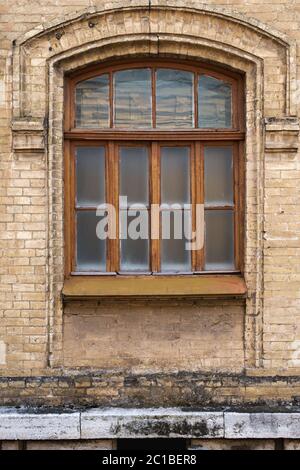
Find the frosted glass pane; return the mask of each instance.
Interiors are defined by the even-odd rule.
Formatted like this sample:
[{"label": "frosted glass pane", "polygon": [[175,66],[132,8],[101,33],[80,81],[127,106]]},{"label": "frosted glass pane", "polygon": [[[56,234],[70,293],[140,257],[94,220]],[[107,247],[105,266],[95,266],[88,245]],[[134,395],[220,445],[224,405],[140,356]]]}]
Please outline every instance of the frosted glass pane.
[{"label": "frosted glass pane", "polygon": [[233,168],[232,147],[206,147],[204,153],[205,190],[205,203],[212,205],[229,205],[233,204]]},{"label": "frosted glass pane", "polygon": [[190,178],[189,147],[161,147],[161,203],[190,203]]},{"label": "frosted glass pane", "polygon": [[161,215],[162,234],[161,249],[161,272],[191,272],[191,251],[186,249],[186,244],[188,240],[191,227],[191,217],[189,211],[184,214],[180,211],[163,211]]},{"label": "frosted glass pane", "polygon": [[87,128],[105,128],[109,127],[109,74],[104,74],[104,75],[80,82],[76,87],[76,127]]},{"label": "frosted glass pane", "polygon": [[198,103],[199,125],[200,128],[228,128],[232,127],[232,118],[231,116],[232,112],[231,108],[232,96],[232,89],[231,85],[223,81],[209,76],[203,75],[198,78]]},{"label": "frosted glass pane", "polygon": [[101,219],[97,216],[95,210],[87,210],[83,211],[77,211],[77,244],[76,242],[77,250],[77,271],[106,271],[106,244],[105,240],[98,240],[96,233],[96,228],[98,223]]},{"label": "frosted glass pane", "polygon": [[114,123],[115,127],[132,127],[139,128],[152,126],[152,96],[151,73],[150,69],[135,69],[131,70],[127,70],[114,73]]},{"label": "frosted glass pane", "polygon": [[184,128],[194,126],[194,105],[193,88],[194,74],[190,72],[170,69],[158,69],[156,77],[156,127],[173,128],[177,127]]},{"label": "frosted glass pane", "polygon": [[[142,211],[143,219],[148,221],[143,230],[140,226],[134,224],[135,231],[133,229],[133,233],[140,232],[142,237],[138,239],[138,235],[135,235],[134,240],[131,236],[131,232],[130,225],[136,220],[136,216],[129,216],[127,212],[127,222],[126,219],[126,210],[120,210],[120,226],[121,234],[125,234],[127,229],[127,239],[121,239],[120,244],[121,244],[120,267],[121,271],[130,272],[136,272],[138,271],[149,272],[149,218],[148,211]],[[139,213],[136,214],[139,218]]]},{"label": "frosted glass pane", "polygon": [[127,200],[128,204],[135,203],[142,203],[146,205],[148,204],[149,196],[149,176],[148,149],[145,147],[122,147],[120,150],[120,196],[127,196]]},{"label": "frosted glass pane", "polygon": [[76,190],[77,204],[81,206],[96,206],[104,202],[105,202],[105,151],[104,147],[77,147],[76,152]]},{"label": "frosted glass pane", "polygon": [[234,269],[234,215],[232,210],[207,210],[205,213],[205,225],[206,229],[205,240],[205,269],[214,271],[223,270],[229,270]]}]

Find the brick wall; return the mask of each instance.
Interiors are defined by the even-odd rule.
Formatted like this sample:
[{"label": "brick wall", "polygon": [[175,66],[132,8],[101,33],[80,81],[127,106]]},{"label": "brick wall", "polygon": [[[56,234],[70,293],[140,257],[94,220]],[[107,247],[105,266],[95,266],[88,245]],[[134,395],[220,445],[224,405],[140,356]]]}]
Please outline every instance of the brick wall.
[{"label": "brick wall", "polygon": [[[170,405],[196,403],[282,402],[297,401],[299,395],[300,349],[300,198],[300,171],[297,120],[280,123],[283,118],[297,116],[299,109],[299,89],[289,89],[298,84],[295,74],[300,62],[293,45],[300,40],[300,3],[296,1],[207,1],[204,8],[199,1],[151,1],[118,2],[66,0],[60,2],[23,0],[11,4],[3,0],[0,6],[0,231],[0,389],[1,403],[68,404],[73,401],[79,404],[160,404],[163,400]],[[209,59],[244,71],[246,75],[247,126],[246,165],[247,181],[246,280],[249,294],[246,301],[207,301],[175,303],[167,306],[157,302],[129,305],[85,302],[61,304],[63,252],[63,189],[62,156],[63,72],[94,61],[127,54],[162,54]],[[121,34],[141,34],[140,41],[118,43],[115,36]],[[79,371],[88,386],[77,388],[71,376]],[[262,127],[262,118],[274,118],[278,120]],[[86,21],[92,15],[97,27],[89,28]],[[100,13],[118,7],[117,13]],[[81,11],[87,8],[89,13],[79,18]],[[34,35],[26,33],[41,25]],[[213,382],[204,375],[213,372]]]},{"label": "brick wall", "polygon": [[[187,440],[187,445],[190,450],[273,450],[277,449],[284,450],[299,450],[300,440],[277,439],[279,440],[264,439],[240,440],[231,440],[219,439],[215,440],[209,439],[198,440],[194,439],[192,440]],[[116,440],[84,440],[79,442],[77,441],[4,441],[0,442],[0,450],[72,450],[112,450],[116,448],[117,442]]]},{"label": "brick wall", "polygon": [[[299,440],[277,439],[279,440],[265,439],[234,440],[216,439],[206,439],[198,440],[194,439],[192,440],[187,440],[187,448],[190,450],[276,450],[299,450],[300,443]],[[82,441],[4,441],[0,442],[0,450],[48,450],[112,450],[116,448],[117,444],[116,440],[84,440]]]}]

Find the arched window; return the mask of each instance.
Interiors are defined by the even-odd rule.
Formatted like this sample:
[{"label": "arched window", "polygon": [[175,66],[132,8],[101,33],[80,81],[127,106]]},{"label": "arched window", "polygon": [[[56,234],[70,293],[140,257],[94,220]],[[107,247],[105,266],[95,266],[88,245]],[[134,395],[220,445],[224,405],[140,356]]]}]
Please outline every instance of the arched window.
[{"label": "arched window", "polygon": [[[234,73],[180,62],[173,63],[160,60],[95,67],[68,77],[66,91],[65,128],[66,171],[65,175],[66,237],[66,274],[178,274],[212,272],[222,273],[242,271],[243,208],[242,203],[243,170],[241,154],[243,138],[243,98],[242,78]],[[204,243],[190,244],[200,230],[204,231]],[[203,209],[205,224],[200,226],[198,216]],[[115,208],[115,215],[110,212],[109,206]]]}]

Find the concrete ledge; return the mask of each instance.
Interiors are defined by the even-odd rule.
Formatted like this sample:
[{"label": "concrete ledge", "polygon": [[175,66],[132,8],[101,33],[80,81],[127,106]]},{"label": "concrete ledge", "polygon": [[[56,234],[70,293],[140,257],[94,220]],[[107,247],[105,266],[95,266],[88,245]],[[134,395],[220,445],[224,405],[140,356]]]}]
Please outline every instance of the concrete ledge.
[{"label": "concrete ledge", "polygon": [[43,412],[37,409],[32,410],[0,407],[0,440],[67,440],[90,439],[143,438],[167,437],[172,438],[178,437],[200,439],[216,439],[220,438],[233,439],[274,439],[279,438],[300,439],[300,412],[264,413],[241,413],[226,411],[189,411],[178,408],[136,409],[108,408],[98,408],[80,412]]},{"label": "concrete ledge", "polygon": [[125,410],[121,409],[101,410],[93,409],[81,414],[81,437],[84,439],[91,439],[100,436],[103,438],[136,438],[147,437],[151,438],[156,437],[179,437],[188,438],[197,437],[201,438],[208,437],[212,438],[223,437],[224,428],[223,412],[186,412],[179,409],[162,409],[133,409]]},{"label": "concrete ledge", "polygon": [[14,409],[0,409],[0,440],[51,440],[80,439],[80,413],[49,413],[43,414],[38,412],[34,413],[28,413]]},{"label": "concrete ledge", "polygon": [[237,438],[241,439],[256,438],[287,438],[300,439],[300,413],[229,413],[224,413],[224,422],[225,438]]}]

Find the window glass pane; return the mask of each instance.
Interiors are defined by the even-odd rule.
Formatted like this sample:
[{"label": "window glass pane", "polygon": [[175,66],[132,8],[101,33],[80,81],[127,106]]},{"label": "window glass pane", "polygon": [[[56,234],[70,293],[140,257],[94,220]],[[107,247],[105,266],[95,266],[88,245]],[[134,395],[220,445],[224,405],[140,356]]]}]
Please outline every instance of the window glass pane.
[{"label": "window glass pane", "polygon": [[233,205],[233,168],[232,147],[206,147],[204,153],[205,192],[205,203],[211,205]]},{"label": "window glass pane", "polygon": [[96,206],[104,202],[105,202],[105,151],[104,147],[77,147],[76,152],[76,192],[77,204],[81,206]]},{"label": "window glass pane", "polygon": [[161,214],[162,235],[161,248],[161,272],[191,272],[191,251],[186,249],[186,243],[190,237],[191,223],[191,215],[190,211],[181,211],[183,210],[170,211],[164,210]]},{"label": "window glass pane", "polygon": [[120,150],[120,196],[127,196],[127,200],[128,204],[137,203],[142,203],[146,205],[148,204],[149,192],[148,147],[122,147]]},{"label": "window glass pane", "polygon": [[228,128],[232,127],[231,115],[232,111],[231,109],[232,91],[231,85],[223,81],[210,76],[203,75],[198,78],[198,103],[199,125],[200,128]]},{"label": "window glass pane", "polygon": [[179,127],[185,128],[194,126],[194,107],[193,86],[194,74],[190,72],[170,69],[158,69],[156,77],[156,127],[166,127],[170,128]]},{"label": "window glass pane", "polygon": [[89,128],[105,128],[109,127],[109,74],[105,74],[98,77],[95,77],[78,83],[76,87],[76,127]]},{"label": "window glass pane", "polygon": [[86,210],[84,211],[77,211],[77,250],[76,263],[78,271],[106,271],[106,244],[105,240],[100,240],[97,236],[96,231],[97,225],[101,218],[96,215],[96,210]]},{"label": "window glass pane", "polygon": [[223,270],[229,270],[234,269],[234,213],[230,210],[205,210],[205,225],[206,229],[205,240],[205,269],[214,271]]},{"label": "window glass pane", "polygon": [[190,199],[190,180],[189,147],[161,147],[161,202],[170,204],[175,203],[189,203]]},{"label": "window glass pane", "polygon": [[116,72],[114,75],[114,123],[115,127],[132,127],[139,128],[152,126],[152,96],[151,73],[150,69],[135,69]]},{"label": "window glass pane", "polygon": [[125,238],[126,235],[128,239],[120,239],[121,246],[120,267],[121,271],[130,272],[134,272],[141,271],[145,272],[149,271],[149,214],[147,210],[137,211],[136,215],[128,215],[128,211],[124,210],[120,210],[120,238]]}]

